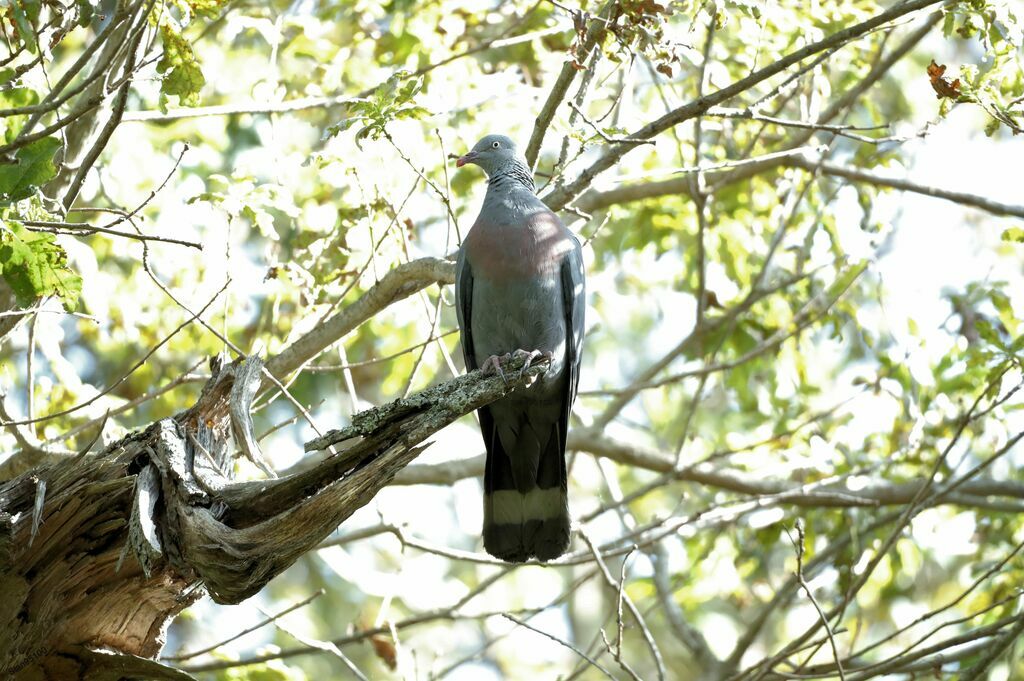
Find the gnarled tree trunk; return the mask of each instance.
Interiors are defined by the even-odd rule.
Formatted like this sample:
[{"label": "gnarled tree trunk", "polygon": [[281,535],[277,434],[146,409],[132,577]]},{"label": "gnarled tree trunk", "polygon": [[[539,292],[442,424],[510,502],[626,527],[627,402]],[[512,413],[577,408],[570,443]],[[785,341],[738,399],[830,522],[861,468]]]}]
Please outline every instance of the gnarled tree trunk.
[{"label": "gnarled tree trunk", "polygon": [[547,366],[543,361],[506,385],[501,378],[473,373],[355,416],[352,425],[306,444],[307,451],[337,446],[338,450],[308,470],[280,479],[239,482],[227,475],[232,439],[246,455],[259,459],[248,409],[260,385],[263,363],[256,357],[228,363],[212,360],[212,376],[194,407],[135,432],[97,453],[86,452],[35,468],[0,486],[0,676],[18,679],[190,678],[187,674],[152,661],[162,646],[169,621],[206,591],[217,603],[236,603],[254,594],[366,503],[424,448],[423,440],[453,420],[530,382]]}]

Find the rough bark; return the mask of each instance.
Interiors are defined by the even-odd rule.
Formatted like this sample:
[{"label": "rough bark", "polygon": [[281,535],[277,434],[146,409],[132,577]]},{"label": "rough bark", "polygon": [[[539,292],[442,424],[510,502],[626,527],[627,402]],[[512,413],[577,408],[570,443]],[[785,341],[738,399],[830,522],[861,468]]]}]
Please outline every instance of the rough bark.
[{"label": "rough bark", "polygon": [[232,438],[255,448],[248,412],[264,366],[258,358],[211,362],[212,377],[194,407],[135,432],[97,453],[86,452],[35,468],[0,486],[0,677],[19,679],[191,678],[186,674],[151,661],[162,646],[168,622],[205,592],[219,603],[237,603],[255,593],[367,502],[422,450],[428,436],[467,413],[533,381],[547,366],[542,361],[518,377],[521,362],[509,364],[510,382],[475,372],[356,416],[350,426],[306,444],[307,451],[338,445],[339,450],[308,470],[284,478],[258,481],[234,481],[228,473]]}]

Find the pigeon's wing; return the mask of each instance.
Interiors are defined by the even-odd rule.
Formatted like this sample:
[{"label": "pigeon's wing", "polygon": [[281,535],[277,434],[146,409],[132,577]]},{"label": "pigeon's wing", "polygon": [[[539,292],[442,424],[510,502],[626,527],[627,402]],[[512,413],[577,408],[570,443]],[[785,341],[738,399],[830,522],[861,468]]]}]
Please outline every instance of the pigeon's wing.
[{"label": "pigeon's wing", "polygon": [[465,248],[460,250],[456,265],[456,279],[455,283],[456,299],[455,304],[458,322],[461,332],[461,344],[467,372],[477,369],[471,329],[471,320],[473,289],[473,276],[472,269],[466,257]]},{"label": "pigeon's wing", "polygon": [[[471,265],[466,257],[466,248],[460,250],[456,265],[456,299],[455,304],[458,321],[461,332],[461,342],[466,370],[468,372],[478,369],[475,353],[472,332],[473,273]],[[491,454],[496,448],[500,448],[500,441],[497,436],[493,415],[488,407],[483,407],[477,410],[487,453]]]},{"label": "pigeon's wing", "polygon": [[[511,528],[500,518],[495,517],[494,501],[498,493],[503,493],[516,488],[509,458],[502,445],[490,405],[478,408],[477,413],[487,455],[484,479],[484,521],[483,534],[485,546],[489,552],[506,560],[521,562],[529,557],[523,548],[521,527],[517,525]],[[471,328],[472,320],[473,279],[472,268],[466,257],[465,244],[456,263],[456,311],[461,332],[461,343],[467,372],[478,369]]]},{"label": "pigeon's wing", "polygon": [[569,415],[578,390],[582,350],[585,331],[585,274],[581,246],[575,236],[570,234],[572,247],[563,259],[560,270],[561,287],[566,335],[566,360],[567,380],[560,421],[560,434],[564,442],[568,427]]}]

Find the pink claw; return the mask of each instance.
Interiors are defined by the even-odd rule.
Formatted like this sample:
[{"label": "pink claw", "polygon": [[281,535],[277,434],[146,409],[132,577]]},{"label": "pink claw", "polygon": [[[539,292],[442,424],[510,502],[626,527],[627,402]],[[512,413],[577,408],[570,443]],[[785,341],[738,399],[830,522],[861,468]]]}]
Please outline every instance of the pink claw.
[{"label": "pink claw", "polygon": [[489,356],[481,366],[480,369],[484,374],[496,374],[501,377],[502,381],[507,385],[508,381],[501,367],[501,362],[510,360],[512,356],[510,352],[502,356],[494,355]]},{"label": "pink claw", "polygon": [[532,364],[534,360],[541,358],[547,358],[550,362],[551,358],[551,352],[542,352],[538,350],[533,350],[529,351],[521,349],[517,349],[512,356],[516,359],[523,358],[524,362],[523,366],[520,370],[518,375],[520,379],[525,372]]}]

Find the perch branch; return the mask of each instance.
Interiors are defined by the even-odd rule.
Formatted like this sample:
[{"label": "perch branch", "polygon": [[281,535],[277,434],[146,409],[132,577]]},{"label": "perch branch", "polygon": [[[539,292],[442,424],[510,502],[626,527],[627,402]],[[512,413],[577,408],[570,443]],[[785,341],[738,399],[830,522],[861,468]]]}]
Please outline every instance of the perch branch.
[{"label": "perch branch", "polygon": [[[258,358],[241,358],[228,365],[217,357],[211,363],[211,378],[191,409],[130,434],[95,454],[85,451],[39,467],[0,484],[0,587],[6,596],[0,611],[0,629],[25,612],[30,623],[17,627],[22,636],[48,643],[45,650],[17,648],[19,638],[0,640],[0,677],[36,664],[74,648],[76,659],[85,660],[92,646],[111,648],[126,656],[155,657],[164,624],[206,591],[219,603],[236,603],[254,594],[306,552],[314,548],[354,511],[364,505],[425,447],[424,440],[462,415],[526,386],[549,367],[541,360],[520,375],[524,363],[513,360],[503,367],[508,380],[475,372],[356,416],[351,427],[330,433],[306,446],[310,449],[338,441],[346,446],[309,470],[275,480],[236,482],[225,475],[231,433],[251,433],[249,410],[263,365]],[[188,678],[171,670],[161,677],[157,667],[141,675],[146,678]],[[61,576],[72,570],[80,577],[70,581]],[[45,501],[37,511],[41,488],[46,490]]]}]

